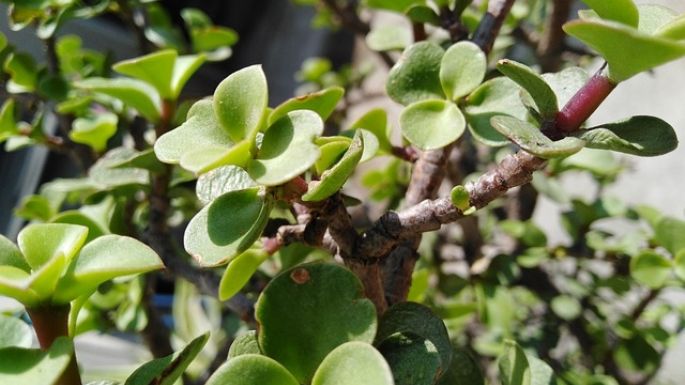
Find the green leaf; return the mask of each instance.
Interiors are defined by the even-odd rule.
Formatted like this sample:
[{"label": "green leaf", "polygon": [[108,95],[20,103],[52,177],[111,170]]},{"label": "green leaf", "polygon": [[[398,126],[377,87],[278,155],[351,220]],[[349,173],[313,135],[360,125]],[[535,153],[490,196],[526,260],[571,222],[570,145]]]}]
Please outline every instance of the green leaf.
[{"label": "green leaf", "polygon": [[7,45],[7,39],[4,33],[0,33],[0,51],[4,50],[4,49]]},{"label": "green leaf", "polygon": [[131,152],[127,158],[123,158],[111,164],[110,168],[117,168],[121,169],[130,168],[137,168],[159,173],[163,172],[165,167],[164,164],[159,161],[154,153],[153,149],[145,149],[147,150]]},{"label": "green leaf", "polygon": [[15,210],[16,215],[22,218],[30,220],[49,221],[52,216],[54,216],[55,212],[48,199],[40,195],[31,195],[24,198]]},{"label": "green leaf", "polygon": [[476,44],[466,41],[462,41],[451,46],[445,53],[442,59],[440,70],[440,80],[446,96],[451,100],[456,101],[460,98],[467,95],[479,86],[484,79],[487,67],[487,60],[485,54]]},{"label": "green leaf", "polygon": [[232,191],[222,195],[206,206],[191,219],[185,231],[184,240],[185,249],[203,266],[214,266],[224,264],[247,249],[259,238],[269,216],[271,205],[265,201],[258,188],[250,188],[242,190]]},{"label": "green leaf", "polygon": [[470,94],[466,100],[467,105],[464,111],[468,122],[469,129],[476,139],[485,144],[491,146],[502,146],[509,143],[507,139],[492,127],[490,121],[493,116],[502,115],[508,115],[523,120],[527,119],[528,111],[522,102],[520,97],[521,89],[515,82],[506,77],[498,77],[487,81]]},{"label": "green leaf", "polygon": [[404,109],[400,117],[400,124],[403,136],[412,144],[423,150],[430,150],[444,147],[457,140],[464,132],[466,123],[463,115],[457,106],[450,102],[445,100],[424,100],[412,104]]},{"label": "green leaf", "polygon": [[13,52],[8,56],[4,63],[4,71],[10,76],[11,80],[7,85],[8,91],[17,93],[22,92],[30,92],[35,89],[38,78],[38,69],[34,59],[31,55],[24,53],[19,53]]},{"label": "green leaf", "polygon": [[405,336],[414,335],[418,336],[430,342],[437,352],[439,357],[439,366],[438,375],[447,371],[452,359],[452,348],[446,328],[442,320],[438,317],[426,306],[411,302],[404,302],[393,306],[384,314],[379,323],[378,331],[376,337],[376,343],[381,344],[386,340],[397,334],[404,334]]},{"label": "green leaf", "polygon": [[419,42],[410,46],[404,51],[400,60],[394,65],[389,74],[386,89],[389,97],[400,104],[407,105],[426,99],[441,99],[445,98],[440,81],[440,66],[445,51],[437,44],[430,42]]},{"label": "green leaf", "polygon": [[441,20],[439,15],[429,6],[421,4],[416,4],[405,10],[406,15],[412,22],[419,23],[426,23],[431,24],[437,26],[441,26]]},{"label": "green leaf", "polygon": [[344,94],[344,89],[340,87],[330,87],[323,90],[289,99],[274,109],[270,114],[268,120],[268,126],[270,126],[280,119],[286,116],[289,112],[297,110],[310,110],[315,112],[325,121],[333,112],[336,106]]},{"label": "green leaf", "polygon": [[98,160],[89,171],[89,179],[103,189],[123,188],[127,187],[140,188],[149,184],[150,179],[148,170],[136,168],[117,168],[121,163],[126,161],[137,154],[135,150],[125,147],[120,147],[111,150]]},{"label": "green leaf", "polygon": [[11,347],[30,348],[33,341],[33,330],[27,323],[16,317],[13,317],[0,314],[0,349]]},{"label": "green leaf", "polygon": [[663,6],[652,4],[645,4],[638,6],[640,17],[638,28],[639,31],[650,35],[656,35],[660,29],[668,24],[678,17],[677,13],[669,8]]},{"label": "green leaf", "polygon": [[233,29],[221,26],[213,26],[202,28],[195,28],[190,31],[192,43],[194,51],[206,53],[209,60],[214,61],[222,60],[228,58],[232,52],[230,48],[238,41],[238,35]]},{"label": "green leaf", "polygon": [[103,113],[91,118],[79,118],[74,121],[72,130],[69,132],[69,136],[74,142],[88,145],[96,151],[101,152],[107,149],[107,141],[116,133],[118,120],[117,115],[110,113]]},{"label": "green leaf", "polygon": [[42,298],[32,289],[28,287],[30,278],[29,272],[13,266],[5,265],[0,265],[0,295],[7,296],[15,299],[26,306],[36,305],[41,302]]},{"label": "green leaf", "polygon": [[14,114],[15,112],[15,102],[13,98],[8,98],[3,104],[0,110],[0,142],[1,142],[12,136],[18,134],[16,122]]},{"label": "green leaf", "polygon": [[457,384],[480,385],[485,385],[484,378],[478,363],[465,349],[454,349],[452,363],[447,373],[445,373],[437,383],[437,385],[453,385]]},{"label": "green leaf", "polygon": [[393,11],[400,13],[404,13],[407,9],[414,5],[419,4],[425,3],[425,0],[364,0],[364,4],[368,7]]},{"label": "green leaf", "polygon": [[28,349],[16,347],[11,347],[0,349],[0,383],[4,384],[21,385],[51,385],[56,384],[72,359],[73,351],[73,344],[67,337],[60,337],[51,345],[48,351],[42,351],[38,349]]},{"label": "green leaf", "polygon": [[614,81],[619,82],[627,79],[637,74],[679,58],[685,55],[685,43],[645,34],[619,23],[607,21],[591,21],[575,20],[564,25],[564,31],[570,35],[580,40],[601,54],[609,64],[609,74]]},{"label": "green leaf", "polygon": [[251,330],[247,332],[236,337],[229,348],[228,357],[229,360],[237,357],[242,355],[251,354],[261,354],[257,338],[257,334],[255,330]]},{"label": "green leaf", "polygon": [[680,279],[685,281],[685,250],[680,250],[676,255],[674,261],[674,269],[676,276]]},{"label": "green leaf", "polygon": [[561,295],[554,298],[551,303],[551,308],[557,316],[558,316],[562,319],[569,321],[575,319],[580,315],[582,311],[582,307],[579,301],[575,298],[571,296],[565,295]]},{"label": "green leaf", "polygon": [[320,146],[320,150],[321,154],[319,158],[315,163],[315,169],[317,174],[321,174],[338,162],[350,146],[351,142],[347,140],[336,140],[324,144]]},{"label": "green leaf", "polygon": [[125,385],[147,385],[151,384],[160,385],[173,385],[179,379],[186,369],[200,352],[209,338],[209,332],[196,338],[187,345],[180,351],[165,357],[154,360],[146,363],[134,371],[126,380]]},{"label": "green leaf", "polygon": [[62,223],[80,225],[88,228],[88,236],[86,239],[86,243],[88,243],[96,238],[109,233],[109,230],[104,226],[88,216],[77,210],[67,210],[69,211],[64,211],[51,218],[50,222],[57,223]]},{"label": "green leaf", "polygon": [[239,292],[247,283],[260,266],[270,255],[261,249],[249,249],[231,260],[225,270],[220,282],[218,296],[221,301],[225,301],[229,299]]},{"label": "green leaf", "polygon": [[197,102],[190,108],[185,122],[179,127],[161,136],[154,145],[154,151],[159,160],[166,163],[175,164],[183,163],[184,167],[195,172],[202,172],[226,164],[238,150],[242,150],[241,146],[234,146],[227,133],[219,124],[214,113],[212,101],[205,99]]},{"label": "green leaf", "polygon": [[519,345],[512,341],[506,341],[505,344],[504,352],[500,357],[498,362],[499,372],[499,378],[503,385],[533,385],[531,378],[531,369],[526,355]]},{"label": "green leaf", "polygon": [[396,25],[390,24],[375,26],[366,36],[366,43],[371,50],[378,51],[382,51],[403,50],[413,42],[411,31],[402,25]]},{"label": "green leaf", "polygon": [[601,18],[616,21],[637,28],[640,17],[638,9],[633,0],[584,0],[582,1],[592,8]]},{"label": "green leaf", "polygon": [[275,359],[285,366],[300,382],[308,382],[323,359],[336,347],[346,342],[353,341],[372,342],[376,329],[376,315],[374,305],[364,297],[362,284],[353,273],[343,267],[331,264],[314,263],[297,266],[281,273],[270,282],[260,296],[256,305],[255,316],[260,325],[258,337],[261,350],[264,354]]},{"label": "green leaf", "polygon": [[351,130],[364,129],[374,134],[378,140],[379,148],[382,152],[389,153],[392,151],[392,145],[389,139],[389,134],[387,118],[387,113],[382,108],[377,108],[369,111],[363,115],[348,128]]},{"label": "green leaf", "polygon": [[88,229],[82,226],[65,224],[34,224],[26,227],[18,234],[18,245],[26,260],[33,270],[38,269],[52,259],[60,255],[64,255],[67,261],[70,261],[82,247],[86,239],[88,233]]},{"label": "green leaf", "polygon": [[30,267],[21,253],[18,247],[11,241],[2,235],[0,233],[0,266],[11,266],[25,271],[26,272],[30,272]]},{"label": "green leaf", "polygon": [[544,78],[536,73],[530,68],[520,63],[508,59],[504,59],[499,62],[497,66],[498,70],[524,88],[533,99],[541,116],[546,119],[551,119],[557,114],[558,110],[557,96],[552,89],[547,83]]},{"label": "green leaf", "polygon": [[584,69],[577,67],[570,67],[556,73],[547,73],[542,75],[542,77],[552,89],[556,95],[559,106],[565,106],[572,97],[587,83],[590,78],[586,71]]},{"label": "green leaf", "polygon": [[361,130],[356,134],[354,139],[340,160],[331,168],[322,173],[320,181],[311,183],[308,192],[302,196],[302,201],[311,201],[315,202],[324,200],[339,191],[354,172],[357,165],[361,160],[364,148]]},{"label": "green leaf", "polygon": [[153,122],[157,122],[160,118],[161,104],[158,93],[146,83],[138,80],[124,78],[108,79],[95,77],[76,82],[75,86],[79,88],[111,96],[122,101],[126,105],[137,110],[144,117]]},{"label": "green leaf", "polygon": [[491,119],[491,125],[501,133],[524,150],[534,155],[544,158],[551,158],[568,156],[577,152],[583,148],[584,144],[582,140],[572,137],[568,137],[558,141],[552,141],[541,132],[538,128],[527,122],[514,118],[506,116],[496,116]]},{"label": "green leaf", "polygon": [[239,167],[231,165],[218,168],[208,172],[200,176],[197,181],[196,188],[196,195],[203,204],[207,204],[222,195],[229,192],[240,190],[258,186],[249,176],[246,171]]},{"label": "green leaf", "polygon": [[669,217],[663,217],[656,223],[654,241],[659,245],[663,247],[673,255],[678,254],[681,250],[685,249],[685,223],[684,221]]},{"label": "green leaf", "polygon": [[218,121],[228,133],[231,139],[236,142],[252,137],[260,129],[268,101],[268,91],[266,78],[260,65],[254,65],[240,70],[230,75],[219,84],[215,91],[213,100],[214,110]]},{"label": "green leaf", "polygon": [[662,255],[650,250],[645,250],[630,260],[630,272],[633,279],[642,284],[651,288],[656,289],[662,287],[671,276],[673,265],[671,261]]},{"label": "green leaf", "polygon": [[685,40],[685,15],[681,15],[668,23],[660,27],[655,33],[656,36],[666,38],[673,40]]},{"label": "green leaf", "polygon": [[397,334],[383,341],[378,347],[383,356],[390,366],[395,384],[400,385],[432,385],[441,374],[441,360],[436,348],[433,343],[426,339],[410,333],[408,334]]},{"label": "green leaf", "polygon": [[186,55],[177,57],[175,63],[171,80],[171,99],[177,99],[185,85],[192,75],[197,71],[207,58],[203,53],[199,55]]},{"label": "green leaf", "polygon": [[355,341],[345,343],[339,346],[329,353],[317,369],[312,381],[312,385],[395,385],[392,373],[388,364],[380,353],[369,344],[362,342]]},{"label": "green leaf", "polygon": [[313,143],[314,139],[323,133],[323,123],[321,119],[316,113],[306,110],[297,110],[289,113],[268,128],[264,135],[257,157],[249,162],[247,170],[250,175],[257,183],[267,186],[276,186],[284,183],[303,173],[315,163],[320,154],[319,148]]},{"label": "green leaf", "polygon": [[116,235],[103,235],[84,246],[77,258],[73,260],[67,272],[58,286],[54,301],[64,303],[70,301],[95,289],[102,283],[116,277],[143,273],[163,268],[163,264],[156,252],[141,242],[133,238]]},{"label": "green leaf", "polygon": [[169,99],[173,97],[171,84],[174,71],[174,65],[178,55],[175,50],[167,49],[132,59],[119,62],[113,65],[113,69],[120,73],[143,81],[153,86],[159,93],[163,99]]},{"label": "green leaf", "polygon": [[288,370],[276,361],[268,357],[254,354],[246,354],[231,359],[216,370],[208,380],[205,385],[299,385],[299,383]]},{"label": "green leaf", "polygon": [[641,156],[655,156],[665,154],[676,149],[678,142],[674,129],[666,122],[658,118],[649,116],[636,116],[624,121],[610,124],[605,124],[575,133],[574,136],[586,142],[586,147],[590,148],[610,150]]}]

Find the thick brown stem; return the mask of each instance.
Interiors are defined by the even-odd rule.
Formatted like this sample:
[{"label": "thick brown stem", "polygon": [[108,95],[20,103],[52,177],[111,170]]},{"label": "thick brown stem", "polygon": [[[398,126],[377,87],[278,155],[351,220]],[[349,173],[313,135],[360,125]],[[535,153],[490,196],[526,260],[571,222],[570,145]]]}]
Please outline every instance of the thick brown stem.
[{"label": "thick brown stem", "polygon": [[[45,306],[27,309],[37,336],[41,350],[47,351],[57,338],[62,337],[68,337],[68,321],[70,309],[69,305],[63,306]],[[56,384],[57,385],[81,385],[81,379],[79,371],[75,351],[69,364]]]},{"label": "thick brown stem", "polygon": [[545,32],[538,46],[538,54],[541,66],[543,72],[554,72],[559,69],[561,62],[561,55],[565,46],[564,42],[565,36],[562,26],[568,19],[573,1],[569,0],[554,0],[552,3],[552,8],[549,14],[548,21],[545,27]]},{"label": "thick brown stem", "polygon": [[478,27],[473,36],[472,41],[484,50],[484,52],[489,53],[493,46],[495,40],[498,35],[501,28],[515,1],[516,0],[490,0],[487,13],[483,17],[480,22]]}]

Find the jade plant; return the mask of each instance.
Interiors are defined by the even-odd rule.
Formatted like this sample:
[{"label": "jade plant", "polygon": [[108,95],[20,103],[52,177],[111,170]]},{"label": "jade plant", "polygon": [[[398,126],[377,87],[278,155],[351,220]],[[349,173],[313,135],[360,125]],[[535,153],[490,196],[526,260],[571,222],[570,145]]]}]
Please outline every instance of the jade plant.
[{"label": "jade plant", "polygon": [[[193,7],[171,16],[157,1],[7,1],[10,29],[34,29],[49,53],[42,64],[0,35],[4,103],[0,109],[0,141],[8,152],[39,145],[65,155],[79,171],[77,176],[50,180],[18,204],[14,214],[30,222],[16,235],[0,236],[0,296],[12,298],[19,304],[0,315],[0,384],[96,384],[321,385],[648,384],[659,374],[664,356],[685,326],[685,308],[662,296],[685,283],[685,221],[645,205],[630,205],[603,192],[628,170],[628,160],[669,153],[679,145],[674,127],[656,116],[627,116],[615,122],[586,123],[612,91],[634,76],[685,56],[685,17],[663,6],[634,4],[632,0],[586,0],[576,19],[571,0],[364,0],[296,0],[297,5],[315,7],[314,28],[345,28],[365,39],[373,63],[334,67],[326,57],[306,60],[295,77],[303,83],[291,100],[273,102],[265,70],[258,64],[235,70],[202,98],[187,96],[183,87],[206,62],[229,59],[238,34]],[[73,340],[90,331],[136,333],[153,358],[135,369],[115,367],[105,375],[80,366]],[[58,34],[64,24],[105,14],[120,18],[136,35],[141,56],[113,63],[106,53],[84,48],[79,36]],[[567,242],[551,242],[545,229],[532,218],[541,197],[557,203]],[[585,175],[598,193],[572,194],[561,181]],[[169,311],[157,305],[157,293],[173,290],[173,303]],[[402,24],[367,19],[377,13],[393,13]],[[384,90],[368,91],[378,73],[386,78]],[[366,103],[382,91],[386,108]]]}]

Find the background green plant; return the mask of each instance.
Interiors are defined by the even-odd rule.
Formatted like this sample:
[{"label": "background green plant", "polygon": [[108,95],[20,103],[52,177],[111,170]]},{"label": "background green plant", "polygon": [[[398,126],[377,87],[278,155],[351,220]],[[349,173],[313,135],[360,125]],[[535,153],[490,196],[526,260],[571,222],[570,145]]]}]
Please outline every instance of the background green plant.
[{"label": "background green plant", "polygon": [[[368,0],[363,2],[298,0],[317,9],[316,27],[347,28],[363,37],[388,69],[386,95],[404,108],[395,123],[382,108],[368,109],[355,121],[347,116],[371,69],[349,65],[336,69],[325,58],[308,59],[298,74],[304,94],[270,107],[268,80],[260,65],[248,66],[227,76],[207,99],[184,98],[183,87],[204,62],[227,59],[238,36],[233,30],[215,25],[200,9],[182,11],[183,28],[178,30],[163,7],[153,1],[38,1],[8,1],[11,29],[33,28],[46,45],[47,63],[40,63],[0,37],[3,84],[8,96],[0,110],[0,140],[10,152],[37,145],[68,154],[83,169],[81,178],[52,180],[21,202],[15,213],[30,221],[14,242],[0,235],[0,294],[21,301],[34,329],[26,325],[24,311],[0,316],[0,382],[16,384],[81,384],[72,338],[89,330],[139,332],[154,358],[126,376],[92,383],[157,384],[433,384],[645,384],[653,379],[667,350],[683,327],[683,308],[662,299],[664,290],[681,287],[685,276],[685,223],[646,206],[631,206],[601,194],[584,201],[565,192],[558,179],[569,172],[586,173],[601,190],[615,182],[626,167],[611,151],[640,156],[658,156],[677,148],[675,129],[657,117],[639,115],[586,128],[585,122],[614,88],[635,75],[685,55],[685,19],[664,6],[637,6],[630,0],[587,1],[577,20],[569,21],[571,1]],[[109,12],[128,22],[137,33],[142,56],[112,64],[104,53],[83,49],[77,36],[56,37],[55,31],[70,20],[95,17]],[[539,195],[563,206],[562,220],[571,244],[555,246],[531,219]],[[173,324],[164,323],[151,300],[158,279],[174,279]],[[367,24],[364,13],[377,10],[402,15],[413,28]],[[593,76],[579,66],[597,54],[607,62]],[[564,31],[592,48],[590,52],[567,45]],[[356,177],[368,191],[366,202],[348,182]],[[368,215],[373,206],[386,213],[373,222]],[[58,133],[52,135],[47,116],[57,117]],[[527,47],[527,54],[509,58],[515,47]],[[41,349],[31,349],[34,330]],[[133,17],[138,11],[148,16],[141,23]],[[629,231],[609,226],[619,220]]]}]

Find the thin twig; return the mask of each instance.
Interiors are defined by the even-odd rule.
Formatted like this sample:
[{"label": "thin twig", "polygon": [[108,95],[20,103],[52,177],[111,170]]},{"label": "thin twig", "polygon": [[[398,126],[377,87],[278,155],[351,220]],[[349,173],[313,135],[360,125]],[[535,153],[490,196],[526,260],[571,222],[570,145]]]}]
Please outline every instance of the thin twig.
[{"label": "thin twig", "polygon": [[569,0],[555,0],[551,2],[552,8],[548,17],[548,21],[545,27],[545,31],[539,43],[537,51],[539,58],[541,67],[543,72],[555,72],[560,68],[561,60],[561,55],[565,47],[565,34],[561,27],[568,19],[573,1]]}]

